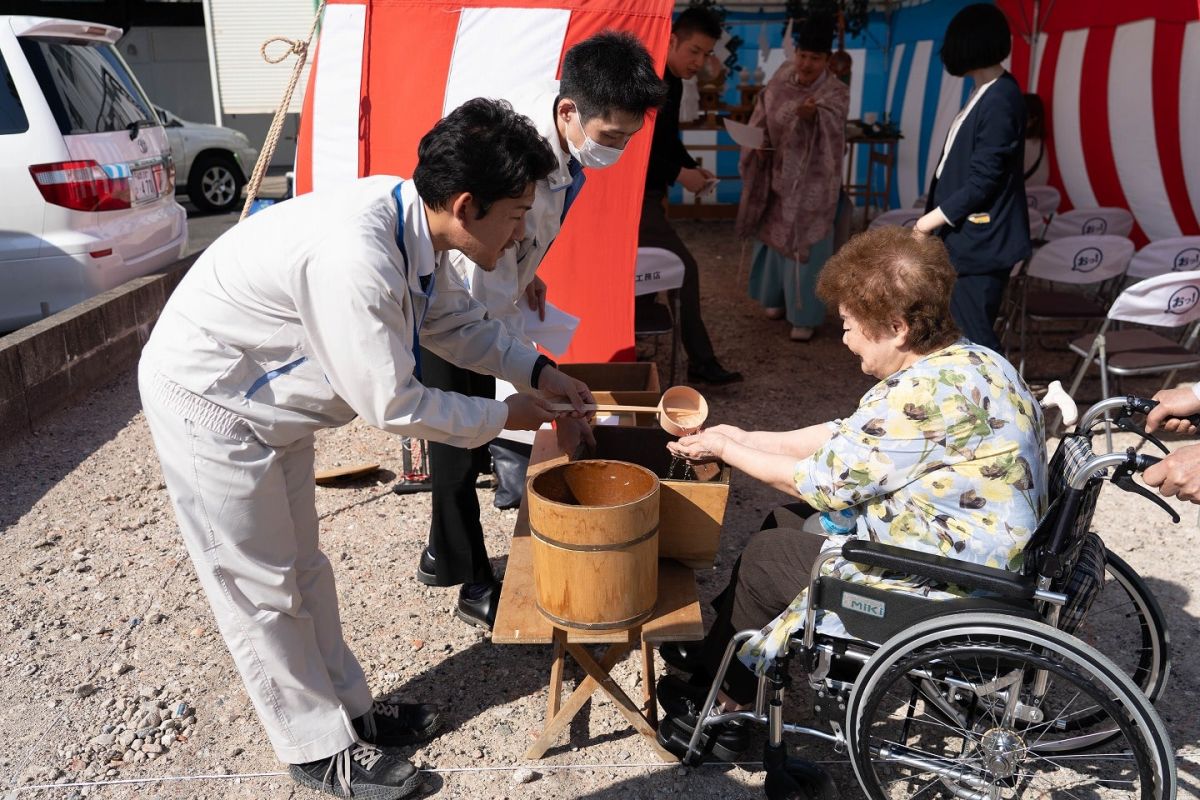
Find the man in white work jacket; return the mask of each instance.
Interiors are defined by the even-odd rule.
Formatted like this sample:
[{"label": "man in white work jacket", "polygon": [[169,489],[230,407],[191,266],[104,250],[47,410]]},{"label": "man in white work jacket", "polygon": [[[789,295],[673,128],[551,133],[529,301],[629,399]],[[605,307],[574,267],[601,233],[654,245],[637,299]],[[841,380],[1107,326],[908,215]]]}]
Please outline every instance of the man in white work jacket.
[{"label": "man in white work jacket", "polygon": [[224,638],[275,751],[298,782],[338,796],[405,797],[419,789],[422,777],[394,748],[432,736],[440,722],[434,706],[373,701],[364,673],[343,639],[332,570],[319,546],[314,484],[313,433],[344,424],[356,416],[385,431],[469,447],[488,441],[502,429],[534,429],[555,417],[538,397],[523,392],[503,402],[428,389],[420,383],[420,346],[454,362],[506,379],[519,389],[583,405],[591,393],[490,319],[448,270],[447,252],[460,249],[480,265],[494,265],[504,250],[523,237],[534,185],[556,166],[553,154],[534,128],[506,104],[477,98],[448,115],[421,140],[413,180],[379,176],[291,200],[253,216],[218,239],[193,266],[164,309],[139,363],[140,394],[181,531]]},{"label": "man in white work jacket", "polygon": [[[534,275],[567,218],[589,172],[615,164],[633,135],[642,129],[646,112],[660,105],[667,92],[644,45],[632,34],[605,30],[575,45],[564,55],[560,81],[550,81],[517,94],[513,107],[532,121],[555,155],[555,166],[536,186],[533,207],[527,215],[524,238],[502,256],[495,268],[477,266],[464,252],[451,255],[451,265],[477,301],[486,307],[489,318],[501,320],[512,335],[532,345],[518,304],[527,298],[544,312],[545,284]],[[432,495],[429,539],[418,563],[417,579],[428,586],[461,586],[455,615],[464,621],[488,629],[494,624],[501,584],[494,578],[486,548],[476,492],[477,476],[489,470],[489,447],[464,448],[450,443],[430,442]],[[474,396],[495,397],[495,379],[427,352],[423,355],[424,381],[428,386]],[[592,438],[584,420],[562,420],[558,426],[560,444],[567,449],[580,438]]]}]

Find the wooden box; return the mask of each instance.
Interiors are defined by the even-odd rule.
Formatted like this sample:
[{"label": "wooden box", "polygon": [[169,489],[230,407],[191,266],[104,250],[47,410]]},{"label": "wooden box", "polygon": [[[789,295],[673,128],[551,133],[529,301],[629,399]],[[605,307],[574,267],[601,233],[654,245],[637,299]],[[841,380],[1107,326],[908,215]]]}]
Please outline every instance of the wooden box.
[{"label": "wooden box", "polygon": [[[658,405],[662,393],[656,364],[649,362],[610,362],[606,363],[583,363],[563,364],[558,367],[562,372],[586,383],[599,404],[636,405],[654,407]],[[618,417],[621,425],[658,426],[655,414],[623,413],[612,415]]]},{"label": "wooden box", "polygon": [[587,457],[625,461],[646,467],[658,476],[661,484],[660,505],[659,556],[672,558],[694,569],[706,569],[712,567],[719,545],[721,529],[728,499],[731,469],[722,463],[719,475],[710,482],[668,479],[672,458],[665,445],[675,438],[659,428],[598,426],[593,429],[597,443],[596,451]]},{"label": "wooden box", "polygon": [[656,364],[649,362],[612,362],[608,363],[583,363],[563,364],[558,367],[562,372],[586,383],[598,402],[602,404],[619,404],[657,406],[662,392]]}]

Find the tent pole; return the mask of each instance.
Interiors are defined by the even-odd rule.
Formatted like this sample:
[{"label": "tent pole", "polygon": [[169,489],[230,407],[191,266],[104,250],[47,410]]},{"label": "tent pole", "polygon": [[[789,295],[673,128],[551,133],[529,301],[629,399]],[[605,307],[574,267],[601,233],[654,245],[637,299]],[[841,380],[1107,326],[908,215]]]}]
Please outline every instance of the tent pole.
[{"label": "tent pole", "polygon": [[1040,12],[1040,0],[1033,0],[1032,16],[1033,15],[1031,35],[1027,91],[1031,93],[1036,93],[1036,85],[1034,82],[1037,77],[1034,73],[1034,67],[1037,63],[1037,52],[1041,27]]}]

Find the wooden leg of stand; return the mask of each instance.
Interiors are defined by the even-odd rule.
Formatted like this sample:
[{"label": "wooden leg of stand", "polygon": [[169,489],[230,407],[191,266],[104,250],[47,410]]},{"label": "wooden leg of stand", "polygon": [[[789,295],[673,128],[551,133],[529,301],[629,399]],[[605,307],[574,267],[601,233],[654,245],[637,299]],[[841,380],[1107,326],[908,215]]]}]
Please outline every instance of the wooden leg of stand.
[{"label": "wooden leg of stand", "polygon": [[612,667],[603,667],[595,662],[583,647],[575,644],[567,643],[567,650],[591,678],[595,680],[601,690],[612,699],[618,710],[637,731],[645,736],[658,757],[667,762],[679,760],[658,744],[655,731],[636,705],[606,671]]},{"label": "wooden leg of stand", "polygon": [[641,646],[642,654],[642,674],[644,705],[646,717],[653,727],[657,730],[658,718],[654,658],[654,649],[648,642],[643,641]]},{"label": "wooden leg of stand", "polygon": [[551,720],[558,714],[561,707],[562,684],[565,655],[566,632],[560,628],[555,628],[553,634],[553,657],[550,680],[548,708],[546,720]]},{"label": "wooden leg of stand", "polygon": [[[597,689],[601,687],[600,683],[589,673],[565,701],[557,713],[549,719],[541,735],[524,754],[525,759],[540,759],[553,743],[558,734],[568,725],[570,721],[582,708]],[[610,645],[601,658],[599,663],[602,675],[612,668],[630,649],[627,643]],[[592,665],[597,664],[582,647],[577,645],[565,644],[565,650],[578,660],[577,649]]]}]

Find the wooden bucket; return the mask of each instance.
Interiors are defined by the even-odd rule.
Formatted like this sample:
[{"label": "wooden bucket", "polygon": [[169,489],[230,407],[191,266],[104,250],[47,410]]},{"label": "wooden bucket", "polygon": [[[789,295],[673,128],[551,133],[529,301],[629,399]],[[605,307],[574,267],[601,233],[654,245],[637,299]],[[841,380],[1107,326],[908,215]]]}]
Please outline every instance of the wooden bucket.
[{"label": "wooden bucket", "polygon": [[528,479],[527,496],[531,534],[536,605],[539,611],[556,626],[589,631],[620,630],[637,626],[651,616],[657,601],[659,482],[655,475],[643,467],[619,461],[585,460],[554,466]]}]

